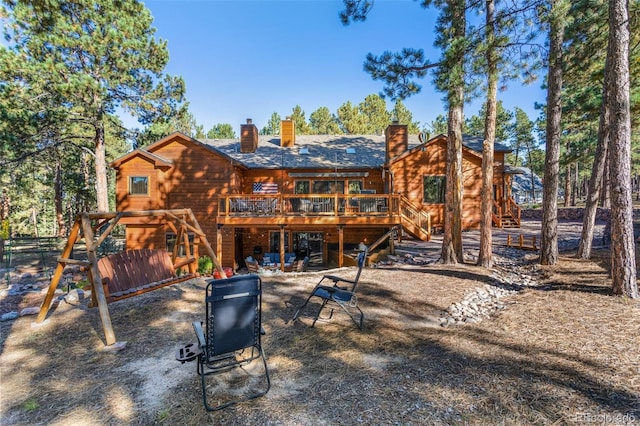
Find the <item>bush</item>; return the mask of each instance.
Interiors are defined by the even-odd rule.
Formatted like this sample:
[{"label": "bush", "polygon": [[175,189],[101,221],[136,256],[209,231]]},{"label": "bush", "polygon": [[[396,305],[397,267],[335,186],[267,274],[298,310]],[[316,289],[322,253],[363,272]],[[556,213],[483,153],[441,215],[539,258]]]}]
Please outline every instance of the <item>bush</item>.
[{"label": "bush", "polygon": [[213,262],[211,258],[205,255],[198,258],[198,273],[202,275],[208,275],[212,274],[213,270]]}]

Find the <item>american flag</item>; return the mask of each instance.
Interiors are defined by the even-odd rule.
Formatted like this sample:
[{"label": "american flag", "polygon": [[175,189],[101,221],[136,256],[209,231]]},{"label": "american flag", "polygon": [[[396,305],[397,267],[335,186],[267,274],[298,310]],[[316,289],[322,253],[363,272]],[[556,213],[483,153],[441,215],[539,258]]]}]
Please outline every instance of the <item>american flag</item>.
[{"label": "american flag", "polygon": [[278,191],[278,184],[276,183],[269,183],[255,182],[257,183],[253,183],[253,193],[256,194],[276,194]]}]

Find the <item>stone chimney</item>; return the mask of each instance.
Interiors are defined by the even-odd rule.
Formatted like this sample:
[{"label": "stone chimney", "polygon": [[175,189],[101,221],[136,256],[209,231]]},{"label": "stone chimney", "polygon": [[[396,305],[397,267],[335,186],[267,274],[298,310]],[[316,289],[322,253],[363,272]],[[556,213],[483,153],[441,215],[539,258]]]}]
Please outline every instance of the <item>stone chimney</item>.
[{"label": "stone chimney", "polygon": [[252,153],[256,151],[258,144],[258,135],[259,133],[257,127],[252,123],[252,119],[248,118],[246,124],[241,124],[240,151],[243,153]]},{"label": "stone chimney", "polygon": [[386,159],[387,163],[391,159],[407,151],[408,147],[408,126],[400,124],[397,120],[394,120],[391,125],[388,126],[385,131],[386,153]]},{"label": "stone chimney", "polygon": [[281,147],[293,147],[295,144],[295,123],[290,117],[286,117],[286,119],[281,121],[281,127],[280,125],[281,135]]}]

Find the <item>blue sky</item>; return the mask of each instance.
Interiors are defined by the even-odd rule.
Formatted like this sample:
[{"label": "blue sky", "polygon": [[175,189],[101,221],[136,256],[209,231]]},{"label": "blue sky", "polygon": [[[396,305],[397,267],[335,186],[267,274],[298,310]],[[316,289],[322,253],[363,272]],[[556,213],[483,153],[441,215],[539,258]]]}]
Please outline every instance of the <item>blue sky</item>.
[{"label": "blue sky", "polygon": [[[368,95],[382,91],[382,83],[371,78],[362,68],[367,52],[379,54],[386,50],[394,52],[404,47],[424,48],[426,56],[436,61],[440,53],[433,47],[436,12],[421,8],[417,2],[410,0],[377,0],[366,21],[343,26],[338,15],[344,6],[341,0],[270,0],[260,1],[238,0],[147,0],[145,4],[152,14],[157,37],[168,41],[170,60],[166,70],[169,74],[180,75],[185,79],[190,110],[206,132],[217,123],[231,123],[238,135],[240,126],[249,117],[260,128],[264,127],[274,111],[284,118],[295,105],[300,105],[308,118],[318,107],[326,106],[335,114],[338,107],[348,101],[358,105]],[[404,101],[416,121],[429,123],[446,110],[440,94],[432,89],[432,77],[421,80],[422,92]],[[522,107],[532,120],[539,116],[533,104],[545,101],[539,80],[530,86],[523,86],[517,81],[511,82],[507,90],[498,94],[507,108]],[[465,116],[477,113],[481,99],[465,108]],[[387,109],[393,108],[391,101],[387,100]]]}]

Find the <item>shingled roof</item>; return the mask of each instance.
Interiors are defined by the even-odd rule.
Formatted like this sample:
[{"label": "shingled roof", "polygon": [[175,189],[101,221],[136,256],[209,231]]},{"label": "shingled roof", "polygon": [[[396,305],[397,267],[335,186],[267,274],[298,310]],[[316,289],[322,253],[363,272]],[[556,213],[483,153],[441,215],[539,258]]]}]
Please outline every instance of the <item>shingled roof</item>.
[{"label": "shingled roof", "polygon": [[[250,169],[261,168],[274,169],[285,168],[306,169],[329,168],[351,169],[374,168],[382,167],[385,162],[385,135],[296,135],[294,147],[280,147],[280,136],[271,136],[259,135],[257,151],[250,153],[240,153],[240,139],[201,139],[201,143],[229,157]],[[464,136],[463,145],[472,150],[482,153],[482,138]],[[421,144],[417,135],[408,135],[408,149],[415,148]],[[494,150],[498,151],[511,152],[509,148],[496,142]]]}]

